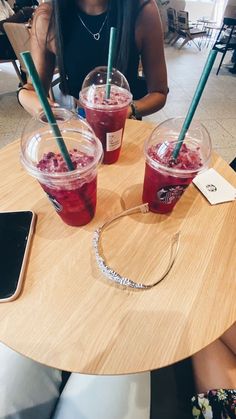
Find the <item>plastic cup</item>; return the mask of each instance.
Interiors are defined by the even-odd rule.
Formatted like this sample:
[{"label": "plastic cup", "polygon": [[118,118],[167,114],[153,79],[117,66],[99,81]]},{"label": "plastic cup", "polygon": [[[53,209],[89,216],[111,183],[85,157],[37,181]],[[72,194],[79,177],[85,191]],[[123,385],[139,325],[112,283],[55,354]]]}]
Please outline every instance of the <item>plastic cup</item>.
[{"label": "plastic cup", "polygon": [[88,124],[81,118],[79,118],[69,111],[64,109],[58,108],[53,111],[64,140],[73,162],[75,166],[75,170],[69,171],[59,150],[57,143],[50,126],[47,122],[44,113],[40,113],[37,120],[31,120],[27,125],[22,136],[21,143],[21,162],[30,175],[36,178],[47,195],[61,219],[67,224],[73,226],[81,226],[87,224],[94,216],[96,207],[97,195],[97,169],[102,159],[103,153],[101,144]]},{"label": "plastic cup", "polygon": [[184,142],[175,162],[172,156],[172,153],[178,140],[178,138],[183,122],[183,118],[174,118],[165,121],[155,128],[151,135],[145,142],[144,150],[146,161],[143,189],[143,202],[148,202],[151,211],[165,214],[171,211],[195,176],[206,169],[209,165],[212,148],[209,134],[205,127],[199,122],[193,121],[186,135]]},{"label": "plastic cup", "polygon": [[96,135],[100,140],[103,146],[104,156],[103,163],[110,164],[115,163],[119,158],[122,142],[123,134],[128,108],[132,100],[132,96],[130,92],[129,85],[124,75],[115,69],[112,69],[110,80],[111,89],[110,90],[110,98],[106,100],[106,89],[107,67],[97,67],[87,75],[83,83],[81,92],[80,93],[80,101],[85,110],[87,120],[93,129]]}]

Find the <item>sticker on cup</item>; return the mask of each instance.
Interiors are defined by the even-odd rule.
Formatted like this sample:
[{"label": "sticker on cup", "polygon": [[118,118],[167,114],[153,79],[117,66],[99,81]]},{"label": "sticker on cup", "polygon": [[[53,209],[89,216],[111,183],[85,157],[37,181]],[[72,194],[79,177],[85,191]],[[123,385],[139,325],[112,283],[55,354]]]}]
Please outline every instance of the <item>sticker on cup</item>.
[{"label": "sticker on cup", "polygon": [[123,133],[123,129],[121,129],[115,132],[107,133],[106,136],[106,151],[112,151],[117,149],[121,146],[121,142]]}]

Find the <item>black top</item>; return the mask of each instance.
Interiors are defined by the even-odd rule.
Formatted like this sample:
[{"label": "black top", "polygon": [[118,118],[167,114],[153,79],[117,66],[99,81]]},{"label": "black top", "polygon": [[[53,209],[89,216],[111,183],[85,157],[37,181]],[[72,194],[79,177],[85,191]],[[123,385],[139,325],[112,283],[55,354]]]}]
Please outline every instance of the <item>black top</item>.
[{"label": "black top", "polygon": [[[91,70],[98,66],[107,66],[110,28],[107,21],[107,12],[97,15],[88,15],[80,10],[70,20],[70,27],[64,42],[64,62],[68,85],[69,94],[79,99],[79,94],[84,79]],[[134,33],[130,50],[129,62],[127,67],[128,69],[125,75],[129,83],[131,91],[135,99],[144,96],[146,92],[146,87],[142,81],[138,80],[139,53],[135,41],[135,35]],[[92,34],[96,34],[100,32],[100,37],[97,41]],[[143,4],[148,3],[148,1]]]}]

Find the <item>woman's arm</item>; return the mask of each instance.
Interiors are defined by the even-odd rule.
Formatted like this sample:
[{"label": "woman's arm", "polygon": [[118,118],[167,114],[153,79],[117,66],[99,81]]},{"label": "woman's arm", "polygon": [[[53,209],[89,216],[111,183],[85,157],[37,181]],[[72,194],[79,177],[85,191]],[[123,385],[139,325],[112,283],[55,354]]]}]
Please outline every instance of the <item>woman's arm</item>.
[{"label": "woman's arm", "polygon": [[196,387],[198,393],[203,393],[209,390],[222,388],[227,389],[236,389],[236,323],[234,323],[221,337],[197,353],[192,358],[194,375]]},{"label": "woman's arm", "polygon": [[136,25],[136,43],[141,55],[141,59],[145,78],[147,84],[148,94],[141,99],[135,102],[138,114],[144,116],[155,112],[161,109],[165,104],[168,91],[167,80],[167,73],[164,53],[163,32],[159,12],[155,1],[151,0],[148,4],[143,7],[138,17]]},{"label": "woman's arm", "polygon": [[225,345],[234,353],[236,360],[236,321],[220,338]]},{"label": "woman's arm", "polygon": [[[51,6],[47,3],[43,3],[37,10],[34,17],[31,33],[31,42],[30,47],[33,60],[44,88],[46,94],[48,94],[54,71],[55,67],[55,44],[53,35],[51,33],[47,36],[51,13]],[[37,114],[42,108],[32,84],[29,81],[20,92],[18,98],[23,107],[32,115]],[[52,101],[49,102],[53,105]]]}]

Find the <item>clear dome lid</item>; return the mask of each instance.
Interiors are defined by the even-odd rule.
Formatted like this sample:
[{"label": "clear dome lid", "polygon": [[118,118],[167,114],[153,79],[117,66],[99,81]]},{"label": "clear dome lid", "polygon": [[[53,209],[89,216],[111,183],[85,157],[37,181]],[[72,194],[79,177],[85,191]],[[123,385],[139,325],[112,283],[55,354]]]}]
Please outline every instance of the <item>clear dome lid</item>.
[{"label": "clear dome lid", "polygon": [[178,117],[166,120],[157,126],[146,140],[144,146],[144,152],[146,157],[146,161],[153,167],[159,170],[163,170],[171,175],[186,177],[193,173],[204,171],[209,165],[212,151],[211,139],[209,133],[203,124],[196,120],[192,121],[191,125],[185,135],[185,137],[179,153],[177,159],[173,160],[173,152],[179,141],[179,135],[183,126],[184,118]]},{"label": "clear dome lid", "polygon": [[[101,143],[96,136],[94,132],[86,120],[67,110],[62,108],[54,108],[53,113],[67,149],[70,154],[76,151],[88,157],[85,165],[73,170],[73,175],[77,176],[90,170],[97,166],[102,161],[103,153]],[[21,163],[30,174],[37,178],[47,176],[47,173],[44,173],[39,170],[39,162],[49,153],[60,154],[61,152],[56,138],[51,126],[48,122],[43,111],[38,114],[36,118],[31,118],[24,127],[21,139],[21,148],[20,155]],[[49,178],[51,176],[58,178],[70,176],[72,172],[66,171],[62,173],[48,173]]]},{"label": "clear dome lid", "polygon": [[112,69],[109,80],[110,90],[110,94],[108,99],[107,96],[107,88],[106,84],[107,78],[107,70],[108,72],[106,65],[101,67],[97,67],[94,69],[85,77],[80,94],[80,100],[83,106],[101,109],[107,108],[109,105],[109,108],[119,108],[128,106],[132,99],[132,95],[130,91],[129,83],[123,74],[118,70],[114,68]]}]

